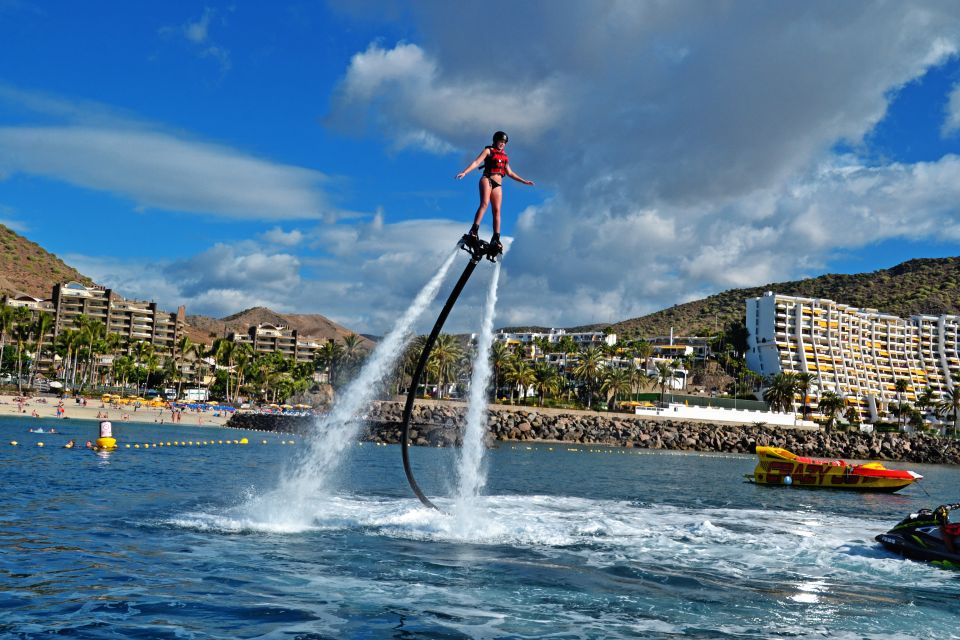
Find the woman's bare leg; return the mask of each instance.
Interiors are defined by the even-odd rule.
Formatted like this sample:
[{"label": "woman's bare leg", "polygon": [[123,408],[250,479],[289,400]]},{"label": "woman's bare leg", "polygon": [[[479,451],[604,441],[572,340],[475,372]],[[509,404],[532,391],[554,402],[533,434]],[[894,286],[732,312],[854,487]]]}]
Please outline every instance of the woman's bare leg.
[{"label": "woman's bare leg", "polygon": [[[480,223],[491,200],[491,188],[488,181],[484,178],[481,178],[479,185],[480,204],[476,212],[473,224],[479,226]],[[499,214],[499,209],[496,213],[498,220]]]},{"label": "woman's bare leg", "polygon": [[502,188],[494,189],[490,195],[490,202],[492,206],[493,216],[493,230],[495,235],[499,236],[501,224],[501,207],[503,195],[503,189]]}]

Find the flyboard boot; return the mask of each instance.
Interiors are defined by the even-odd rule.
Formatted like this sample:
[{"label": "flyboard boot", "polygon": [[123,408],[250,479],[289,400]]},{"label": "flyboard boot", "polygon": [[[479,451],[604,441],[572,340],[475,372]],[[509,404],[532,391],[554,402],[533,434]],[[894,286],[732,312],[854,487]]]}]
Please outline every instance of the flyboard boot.
[{"label": "flyboard boot", "polygon": [[492,262],[497,262],[503,253],[503,247],[501,242],[499,233],[494,233],[488,245],[487,258]]},{"label": "flyboard boot", "polygon": [[479,238],[478,233],[478,225],[473,225],[468,233],[463,235],[457,246],[469,253],[473,261],[477,261],[483,257],[489,255],[489,244]]}]

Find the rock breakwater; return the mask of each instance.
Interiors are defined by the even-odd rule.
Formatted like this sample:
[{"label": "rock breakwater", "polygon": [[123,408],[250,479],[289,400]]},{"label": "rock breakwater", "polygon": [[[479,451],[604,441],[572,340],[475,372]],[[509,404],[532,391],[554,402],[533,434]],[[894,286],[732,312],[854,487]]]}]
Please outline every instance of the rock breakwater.
[{"label": "rock breakwater", "polygon": [[[488,418],[488,441],[491,446],[498,442],[554,442],[651,449],[752,454],[758,445],[783,447],[799,455],[863,460],[868,459],[940,464],[960,464],[960,445],[957,441],[925,434],[838,432],[830,433],[770,426],[717,424],[636,417],[628,414],[602,414],[583,412],[540,411],[528,408],[491,408]],[[409,436],[412,444],[422,446],[458,446],[461,441],[466,409],[463,405],[432,403],[414,405]],[[376,402],[365,416],[366,428],[360,436],[362,440],[391,444],[400,443],[402,404],[398,402]],[[305,417],[249,414],[238,413],[227,423],[230,427],[306,434],[315,423],[315,418]]]}]

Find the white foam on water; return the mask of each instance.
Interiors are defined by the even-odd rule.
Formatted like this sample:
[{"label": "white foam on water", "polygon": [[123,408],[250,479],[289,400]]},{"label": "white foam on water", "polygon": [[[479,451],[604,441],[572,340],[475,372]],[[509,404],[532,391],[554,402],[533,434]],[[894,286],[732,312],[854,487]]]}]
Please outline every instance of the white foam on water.
[{"label": "white foam on water", "polygon": [[458,462],[459,475],[458,488],[453,514],[458,525],[464,530],[473,529],[477,524],[477,520],[484,517],[477,509],[476,498],[485,486],[486,480],[483,464],[488,428],[487,421],[488,407],[487,394],[492,374],[490,355],[493,340],[495,311],[500,270],[500,262],[496,262],[491,278],[478,340],[469,394],[469,403],[463,441]]},{"label": "white foam on water", "polygon": [[251,522],[265,522],[289,531],[313,525],[311,513],[315,508],[318,496],[329,492],[329,484],[332,476],[345,456],[346,448],[355,441],[362,424],[362,411],[368,407],[378,391],[379,384],[394,367],[412,336],[412,327],[434,299],[459,250],[457,247],[450,255],[385,337],[379,342],[356,377],[338,397],[330,412],[317,420],[311,435],[306,440],[306,449],[296,465],[283,475],[276,489],[266,494],[251,497],[243,507]]},{"label": "white foam on water", "polygon": [[[336,495],[318,495],[308,502],[306,517],[286,521],[263,517],[247,508],[233,508],[211,513],[181,514],[167,524],[228,532],[251,531],[294,533],[312,530],[362,530],[390,538],[563,550],[569,553],[583,553],[583,564],[598,566],[637,562],[667,562],[679,566],[711,567],[735,575],[761,575],[779,571],[796,571],[801,577],[807,567],[810,580],[823,577],[816,572],[825,570],[910,579],[912,585],[936,587],[950,572],[932,571],[928,565],[904,561],[881,550],[872,535],[889,527],[889,522],[785,510],[683,508],[672,506],[639,506],[632,502],[538,495],[479,496],[475,499],[482,516],[471,529],[462,529],[454,516],[422,506],[417,500]],[[439,500],[437,505],[452,512],[452,500]]]}]

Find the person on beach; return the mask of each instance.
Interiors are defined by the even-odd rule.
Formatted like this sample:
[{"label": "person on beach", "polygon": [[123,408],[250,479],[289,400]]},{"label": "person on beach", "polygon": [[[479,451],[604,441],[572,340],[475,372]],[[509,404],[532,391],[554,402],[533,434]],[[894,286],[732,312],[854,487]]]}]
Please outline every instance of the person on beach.
[{"label": "person on beach", "polygon": [[455,176],[458,181],[471,171],[483,165],[483,174],[479,183],[480,202],[468,235],[478,239],[479,226],[489,204],[493,206],[493,235],[490,243],[498,252],[502,252],[502,245],[500,241],[502,193],[502,182],[505,176],[528,186],[533,186],[535,182],[522,178],[511,170],[505,148],[509,138],[504,131],[497,131],[493,136],[492,145],[485,147],[473,162]]}]

